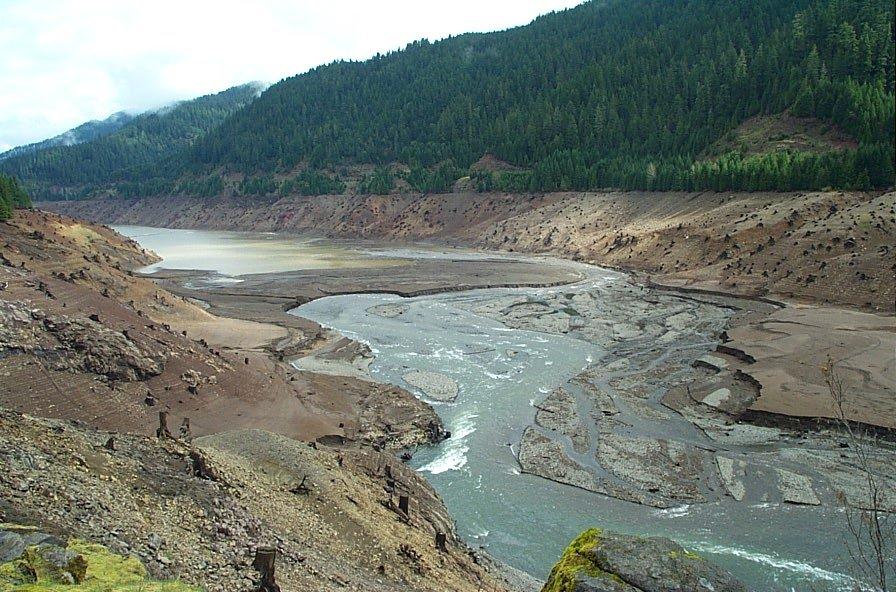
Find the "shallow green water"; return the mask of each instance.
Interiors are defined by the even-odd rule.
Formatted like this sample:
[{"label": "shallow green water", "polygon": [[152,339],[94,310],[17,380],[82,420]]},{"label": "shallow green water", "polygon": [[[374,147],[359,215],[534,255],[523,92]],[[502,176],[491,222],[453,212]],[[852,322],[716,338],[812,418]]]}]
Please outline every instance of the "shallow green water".
[{"label": "shallow green water", "polygon": [[167,229],[133,226],[114,226],[115,230],[138,241],[144,247],[157,253],[164,260],[140,270],[147,273],[160,269],[195,269],[215,271],[224,276],[233,276],[258,273],[272,273],[298,270],[388,266],[400,262],[394,259],[372,256],[363,249],[340,245],[317,239],[284,234]]}]

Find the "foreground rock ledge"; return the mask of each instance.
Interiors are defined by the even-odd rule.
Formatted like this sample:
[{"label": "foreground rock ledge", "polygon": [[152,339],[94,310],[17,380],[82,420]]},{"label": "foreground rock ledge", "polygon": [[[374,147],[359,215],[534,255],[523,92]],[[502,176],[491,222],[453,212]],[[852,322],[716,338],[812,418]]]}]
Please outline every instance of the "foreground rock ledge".
[{"label": "foreground rock ledge", "polygon": [[657,537],[646,538],[607,532],[594,528],[584,532],[569,545],[558,563],[554,567],[542,592],[664,592],[677,590],[695,592],[746,592],[748,588],[726,571],[683,548],[669,539]]}]

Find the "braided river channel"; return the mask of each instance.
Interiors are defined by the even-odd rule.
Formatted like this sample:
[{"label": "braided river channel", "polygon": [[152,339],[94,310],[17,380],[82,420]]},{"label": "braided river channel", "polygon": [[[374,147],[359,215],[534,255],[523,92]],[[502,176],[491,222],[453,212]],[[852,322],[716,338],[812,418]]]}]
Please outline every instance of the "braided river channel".
[{"label": "braided river channel", "polygon": [[[666,297],[662,301],[618,272],[551,259],[538,259],[545,265],[574,265],[584,279],[574,284],[550,288],[496,288],[404,298],[386,294],[355,294],[324,297],[290,311],[367,345],[374,357],[368,369],[372,379],[401,386],[432,404],[452,436],[436,445],[415,450],[410,464],[433,484],[454,517],[459,535],[473,547],[480,547],[499,560],[543,580],[570,540],[586,528],[594,527],[634,534],[668,537],[730,570],[757,592],[817,590],[844,591],[852,589],[843,510],[836,504],[800,505],[784,503],[779,496],[757,495],[738,501],[702,485],[692,492],[706,501],[662,504],[637,503],[554,481],[521,471],[520,445],[525,429],[532,428],[537,409],[550,394],[562,388],[587,418],[595,415],[579,377],[591,376],[592,389],[601,389],[616,400],[617,438],[673,439],[686,445],[748,459],[781,445],[782,439],[759,445],[718,444],[681,415],[659,403],[664,391],[661,382],[644,391],[638,378],[671,361],[681,367],[663,379],[673,381],[698,358],[713,351],[731,315],[730,310],[685,298]],[[383,248],[301,240],[288,236],[121,227],[117,228],[164,258],[152,268],[210,269],[224,281],[240,282],[240,274],[273,269],[326,269],[384,259],[451,256],[429,247]],[[595,443],[606,435],[586,421],[591,450],[574,449],[568,441],[561,445],[568,458],[606,484],[616,480],[595,462]],[[439,375],[457,387],[454,400],[436,399],[405,379],[416,371]],[[612,390],[624,386],[639,396],[627,398]],[[797,450],[803,443],[784,439],[786,447]],[[467,252],[469,257],[510,257]],[[663,327],[653,334],[643,327]]]}]

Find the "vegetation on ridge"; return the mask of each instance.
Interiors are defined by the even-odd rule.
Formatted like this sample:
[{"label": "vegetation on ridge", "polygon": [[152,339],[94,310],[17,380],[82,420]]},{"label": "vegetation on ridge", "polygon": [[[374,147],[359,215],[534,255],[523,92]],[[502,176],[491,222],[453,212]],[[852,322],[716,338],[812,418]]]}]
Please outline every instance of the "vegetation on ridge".
[{"label": "vegetation on ridge", "polygon": [[[386,193],[399,189],[432,192],[450,191],[460,178],[470,177],[464,188],[517,192],[616,188],[660,190],[784,190],[838,188],[870,189],[894,184],[894,6],[891,0],[605,0],[542,16],[526,26],[494,33],[460,35],[433,43],[425,40],[363,62],[335,62],[279,82],[251,102],[246,98],[196,111],[209,97],[182,104],[168,115],[195,104],[168,133],[152,129],[152,117],[137,120],[104,138],[76,146],[55,148],[0,162],[0,170],[15,173],[41,198],[66,198],[102,195],[139,196],[168,194],[265,196],[340,193]],[[758,151],[725,142],[740,125],[756,116],[803,120],[823,131],[817,137],[845,139],[806,147],[794,142],[765,142],[766,149]],[[486,154],[508,165],[500,170],[470,167]]]},{"label": "vegetation on ridge", "polygon": [[175,166],[175,156],[221,122],[229,115],[254,99],[259,90],[258,84],[245,84],[218,93],[179,103],[134,117],[115,131],[83,143],[67,146],[57,146],[0,160],[0,171],[15,175],[27,185],[37,199],[67,199],[81,197],[98,188],[111,185],[126,189],[128,183],[139,183],[143,191],[154,192],[152,187],[164,188],[158,179],[170,174]]},{"label": "vegetation on ridge", "polygon": [[[269,174],[306,165],[318,170],[350,163],[405,163],[419,173],[406,177],[414,188],[425,191],[447,190],[456,177],[433,183],[418,172],[446,166],[465,170],[486,152],[528,171],[479,177],[479,188],[521,190],[586,189],[613,186],[648,189],[777,189],[882,186],[893,182],[894,98],[893,4],[887,0],[734,0],[729,2],[636,0],[595,2],[539,18],[528,26],[498,33],[465,35],[434,43],[424,41],[362,63],[338,62],[283,81],[196,144],[189,156],[193,172],[221,165],[247,174]],[[822,153],[786,150],[757,155],[734,152],[703,161],[697,156],[750,116],[784,112],[833,124],[858,142],[857,149]]]},{"label": "vegetation on ridge", "polygon": [[15,178],[6,175],[0,174],[0,220],[8,219],[11,216],[14,209],[22,207],[29,207],[31,203],[29,196],[22,188]]},{"label": "vegetation on ridge", "polygon": [[618,577],[602,571],[587,557],[587,553],[595,548],[600,543],[601,529],[592,528],[583,532],[570,543],[564,551],[561,557],[552,570],[542,592],[574,592],[577,576],[581,571],[592,577],[604,576],[618,580]]}]

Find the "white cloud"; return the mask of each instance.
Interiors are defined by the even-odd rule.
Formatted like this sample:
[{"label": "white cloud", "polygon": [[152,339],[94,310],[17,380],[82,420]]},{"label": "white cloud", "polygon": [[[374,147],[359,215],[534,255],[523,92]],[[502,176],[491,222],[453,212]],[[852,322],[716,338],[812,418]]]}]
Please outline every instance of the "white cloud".
[{"label": "white cloud", "polygon": [[253,80],[273,82],[335,59],[362,59],[397,48],[422,37],[433,40],[470,31],[487,31],[525,24],[541,13],[576,5],[582,0],[456,0],[450,1],[404,0],[355,1],[343,0],[258,0],[251,2],[228,0],[156,0],[152,2],[119,0],[0,0],[0,148],[39,140],[57,134],[84,121],[105,117],[118,110],[140,111],[172,101],[197,96]]}]

